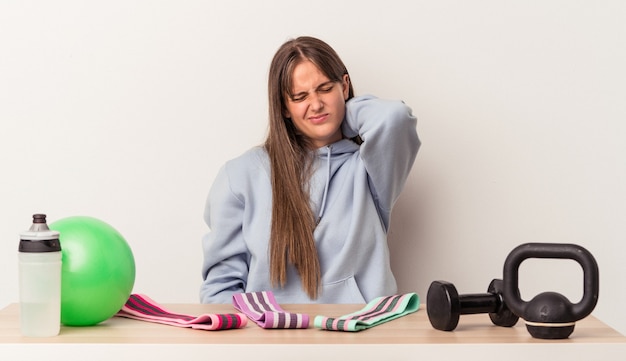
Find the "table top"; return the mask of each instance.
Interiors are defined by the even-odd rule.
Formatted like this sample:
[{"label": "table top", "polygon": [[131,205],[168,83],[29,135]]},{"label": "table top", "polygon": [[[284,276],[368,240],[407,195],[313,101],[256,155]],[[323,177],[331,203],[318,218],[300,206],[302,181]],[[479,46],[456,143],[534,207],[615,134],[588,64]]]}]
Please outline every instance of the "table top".
[{"label": "table top", "polygon": [[[626,338],[593,316],[588,317],[578,322],[571,336],[564,340],[543,340],[532,338],[526,330],[523,320],[519,321],[516,326],[509,328],[494,326],[486,314],[472,315],[462,315],[456,329],[450,333],[433,329],[428,319],[425,307],[422,304],[419,311],[360,332],[346,332],[321,330],[313,327],[312,320],[317,315],[336,317],[360,310],[365,305],[327,305],[319,304],[281,305],[285,311],[308,314],[311,318],[311,324],[308,329],[270,330],[261,328],[251,321],[242,329],[215,331],[205,331],[119,317],[114,317],[95,326],[81,327],[62,326],[59,336],[44,338],[21,337],[19,327],[19,304],[11,304],[0,311],[0,344],[56,344],[60,343],[75,344],[100,344],[104,343],[121,344],[319,344],[495,344],[537,344],[544,343],[579,344],[626,344]],[[170,311],[196,316],[205,313],[232,313],[236,310],[230,305],[180,304],[165,304],[165,308]]]}]

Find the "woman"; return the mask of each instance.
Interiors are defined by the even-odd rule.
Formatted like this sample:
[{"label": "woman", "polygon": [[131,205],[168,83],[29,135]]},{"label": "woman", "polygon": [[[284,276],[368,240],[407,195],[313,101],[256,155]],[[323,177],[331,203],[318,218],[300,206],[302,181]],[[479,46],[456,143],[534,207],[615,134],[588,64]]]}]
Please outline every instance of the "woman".
[{"label": "woman", "polygon": [[285,42],[272,59],[269,75],[269,132],[264,145],[252,149],[222,167],[210,191],[205,210],[205,220],[211,231],[203,238],[203,282],[200,293],[202,303],[231,303],[234,293],[272,290],[278,303],[365,303],[379,296],[391,295],[397,292],[396,281],[391,271],[386,237],[392,208],[401,191],[412,166],[420,144],[416,131],[416,119],[402,102],[381,100],[371,96],[355,97],[349,73],[335,51],[323,41],[310,37],[302,37]]}]

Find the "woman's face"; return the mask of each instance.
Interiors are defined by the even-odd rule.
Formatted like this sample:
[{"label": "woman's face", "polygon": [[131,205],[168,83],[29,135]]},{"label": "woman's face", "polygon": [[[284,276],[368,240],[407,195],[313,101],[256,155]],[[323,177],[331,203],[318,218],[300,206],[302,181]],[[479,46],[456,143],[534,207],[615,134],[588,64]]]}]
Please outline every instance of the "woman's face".
[{"label": "woman's face", "polygon": [[310,61],[304,61],[295,67],[293,73],[292,96],[286,96],[285,102],[287,107],[285,116],[291,119],[296,128],[303,134],[308,137],[315,148],[319,148],[342,139],[341,126],[345,113],[345,102],[348,97],[349,88],[348,83],[348,75],[344,75],[341,82],[333,82],[325,75]]}]

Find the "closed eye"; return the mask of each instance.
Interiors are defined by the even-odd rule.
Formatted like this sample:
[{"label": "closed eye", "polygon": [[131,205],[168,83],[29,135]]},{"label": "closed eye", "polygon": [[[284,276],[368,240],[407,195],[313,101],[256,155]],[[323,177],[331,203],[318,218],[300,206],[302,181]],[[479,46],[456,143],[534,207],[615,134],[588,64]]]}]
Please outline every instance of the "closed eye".
[{"label": "closed eye", "polygon": [[333,83],[335,82],[329,82],[321,85],[317,88],[318,91],[323,93],[327,93],[333,90],[335,84]]},{"label": "closed eye", "polygon": [[308,94],[306,93],[300,93],[290,96],[291,101],[296,102],[300,102],[306,99],[306,98]]}]

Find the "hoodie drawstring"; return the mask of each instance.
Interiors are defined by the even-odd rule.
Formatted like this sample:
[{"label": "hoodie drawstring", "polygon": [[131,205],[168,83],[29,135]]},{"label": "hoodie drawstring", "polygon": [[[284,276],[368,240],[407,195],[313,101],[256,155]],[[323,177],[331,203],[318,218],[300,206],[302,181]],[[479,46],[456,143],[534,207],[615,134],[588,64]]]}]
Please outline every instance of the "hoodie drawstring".
[{"label": "hoodie drawstring", "polygon": [[324,213],[326,204],[328,190],[330,181],[331,165],[331,161],[332,145],[328,145],[327,148],[328,148],[327,157],[327,176],[321,205],[316,225],[319,224]]}]

